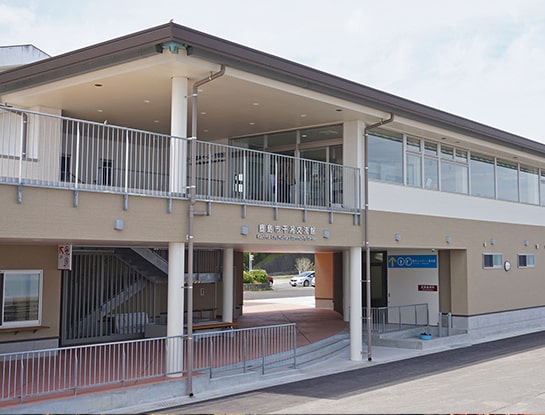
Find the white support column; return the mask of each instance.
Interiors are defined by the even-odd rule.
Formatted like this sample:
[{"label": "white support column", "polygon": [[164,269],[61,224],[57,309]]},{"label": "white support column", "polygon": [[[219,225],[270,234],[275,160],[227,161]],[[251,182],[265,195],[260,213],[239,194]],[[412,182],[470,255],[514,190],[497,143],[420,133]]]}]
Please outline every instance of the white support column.
[{"label": "white support column", "polygon": [[234,252],[232,248],[228,248],[223,250],[223,307],[222,314],[224,322],[233,322],[234,296],[234,274],[233,270],[234,256]]},{"label": "white support column", "polygon": [[[182,77],[173,77],[171,88],[171,135],[176,137],[187,138],[187,133],[188,93],[188,78]],[[170,157],[169,190],[175,193],[186,193],[186,187],[187,167],[186,163],[187,157],[187,142],[184,140],[171,140]]]},{"label": "white support column", "polygon": [[362,252],[361,247],[351,247],[350,250],[350,359],[354,361],[358,361],[362,360],[362,340],[363,338],[362,323]]},{"label": "white support column", "polygon": [[[171,242],[169,245],[168,270],[168,285],[167,328],[167,336],[182,336],[184,332],[184,271],[185,243]],[[167,365],[168,371],[176,374],[172,376],[182,376],[183,360],[183,342],[180,337],[169,340],[168,348]]]},{"label": "white support column", "polygon": [[351,288],[350,281],[350,251],[343,251],[343,318],[345,322],[350,322],[350,286]]}]

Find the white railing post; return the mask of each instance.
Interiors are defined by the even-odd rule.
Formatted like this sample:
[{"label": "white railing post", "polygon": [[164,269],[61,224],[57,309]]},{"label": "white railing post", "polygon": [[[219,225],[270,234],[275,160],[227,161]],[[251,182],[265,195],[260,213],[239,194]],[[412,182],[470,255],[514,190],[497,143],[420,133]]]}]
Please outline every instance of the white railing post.
[{"label": "white railing post", "polygon": [[125,161],[124,182],[124,190],[127,195],[128,192],[129,174],[129,170],[130,144],[129,131],[125,130],[126,137],[125,138]]},{"label": "white railing post", "polygon": [[247,333],[246,329],[243,333],[243,372],[246,373],[247,367]]},{"label": "white railing post", "polygon": [[25,360],[21,358],[20,363],[20,391],[19,398],[20,402],[22,402],[23,396],[24,378],[23,380],[24,374],[24,364],[23,360]]},{"label": "white railing post", "polygon": [[75,353],[74,356],[75,356],[74,361],[74,374],[73,372],[74,380],[74,395],[78,394],[77,393],[78,381],[78,374],[79,376],[78,369],[78,360],[77,353]]},{"label": "white railing post", "polygon": [[295,323],[293,323],[290,327],[291,334],[293,341],[292,339],[293,345],[292,344],[293,350],[293,367],[296,368],[296,355],[297,353],[296,348],[297,350],[296,341],[296,336]]},{"label": "white railing post", "polygon": [[77,130],[76,131],[76,152],[75,169],[75,173],[74,175],[75,181],[74,185],[76,190],[78,189],[79,176],[80,148],[80,134],[79,121],[76,125]]},{"label": "white railing post", "polygon": [[18,181],[19,185],[22,184],[22,168],[24,147],[25,135],[25,113],[21,113],[21,126],[19,152]]},{"label": "white railing post", "polygon": [[263,328],[263,330],[261,332],[261,344],[262,362],[262,375],[264,374],[265,370],[265,339],[264,332],[265,328]]},{"label": "white railing post", "polygon": [[212,371],[213,365],[213,344],[212,337],[209,337],[209,367],[210,365],[209,374],[210,378],[212,378],[213,374],[213,369]]}]

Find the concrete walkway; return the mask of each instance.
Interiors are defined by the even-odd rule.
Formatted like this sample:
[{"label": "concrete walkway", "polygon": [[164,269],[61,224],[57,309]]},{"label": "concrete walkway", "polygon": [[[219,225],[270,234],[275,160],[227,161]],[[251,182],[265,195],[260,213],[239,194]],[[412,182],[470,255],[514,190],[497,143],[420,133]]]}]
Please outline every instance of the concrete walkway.
[{"label": "concrete walkway", "polygon": [[[41,402],[33,404],[11,407],[1,413],[144,413],[164,411],[169,413],[168,408],[186,405],[254,390],[364,368],[371,368],[375,366],[468,346],[468,342],[458,343],[453,338],[453,343],[419,349],[407,349],[379,346],[372,346],[372,362],[367,361],[366,349],[361,361],[351,361],[348,348],[316,363],[292,368],[283,368],[268,372],[264,375],[255,372],[210,379],[206,376],[195,378],[193,382],[193,397],[187,394],[186,379],[181,378],[140,386],[126,387],[112,391],[103,391],[93,394],[84,394],[62,400]],[[297,300],[288,299],[255,300],[244,302],[244,315],[238,319],[239,327],[251,327],[295,322],[297,326],[297,347],[301,347],[328,337],[347,332],[347,324],[338,313],[331,310],[318,310],[313,308],[313,298],[304,297]],[[475,343],[496,340],[491,337],[479,339]]]}]

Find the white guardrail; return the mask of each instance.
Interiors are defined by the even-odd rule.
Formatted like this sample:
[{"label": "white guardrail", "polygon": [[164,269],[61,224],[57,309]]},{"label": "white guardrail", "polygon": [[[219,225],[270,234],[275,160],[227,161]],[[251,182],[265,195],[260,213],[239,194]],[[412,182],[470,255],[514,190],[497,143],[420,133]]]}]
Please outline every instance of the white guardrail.
[{"label": "white guardrail", "polygon": [[[414,304],[410,305],[395,306],[381,307],[371,307],[371,331],[375,333],[382,333],[402,330],[414,327],[418,327],[422,326],[427,327],[429,324],[429,317],[428,304]],[[363,324],[364,330],[367,326],[367,309],[363,308]]]},{"label": "white guardrail", "polygon": [[[187,336],[155,338],[59,348],[45,350],[0,354],[0,372],[2,376],[0,394],[0,401],[19,400],[30,397],[71,391],[75,394],[80,390],[113,385],[121,386],[128,382],[177,375],[186,373],[188,346]],[[198,333],[193,335],[193,370],[206,374],[211,377],[234,371],[260,370],[263,374],[267,368],[296,365],[296,338],[295,323],[281,325]]]}]

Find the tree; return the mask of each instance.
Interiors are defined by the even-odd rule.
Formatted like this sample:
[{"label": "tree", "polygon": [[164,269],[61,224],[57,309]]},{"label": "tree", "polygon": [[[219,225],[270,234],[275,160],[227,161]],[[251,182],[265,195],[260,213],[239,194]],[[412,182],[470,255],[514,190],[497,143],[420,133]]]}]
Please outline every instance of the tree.
[{"label": "tree", "polygon": [[306,271],[310,271],[314,270],[314,265],[312,261],[308,258],[304,257],[299,257],[301,258],[296,258],[295,263],[295,267],[298,273],[300,273]]}]

